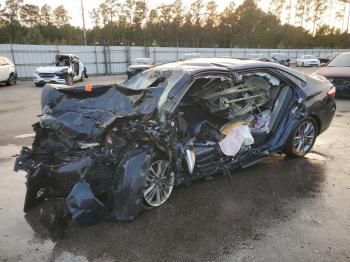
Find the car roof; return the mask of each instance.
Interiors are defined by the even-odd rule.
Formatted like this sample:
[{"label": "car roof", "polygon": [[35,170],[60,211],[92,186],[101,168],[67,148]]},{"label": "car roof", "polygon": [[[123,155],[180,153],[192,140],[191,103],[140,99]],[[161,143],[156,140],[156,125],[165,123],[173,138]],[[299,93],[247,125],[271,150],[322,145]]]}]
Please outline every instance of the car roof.
[{"label": "car roof", "polygon": [[159,65],[152,68],[167,69],[181,69],[186,71],[192,74],[200,73],[201,71],[216,70],[238,71],[242,70],[257,69],[265,68],[270,69],[274,69],[281,70],[293,75],[301,80],[306,81],[306,78],[304,74],[296,70],[280,65],[281,64],[260,61],[250,60],[245,60],[230,58],[197,58],[189,60],[173,62]]},{"label": "car roof", "polygon": [[77,55],[73,54],[56,54],[56,56],[66,56],[79,58]]},{"label": "car roof", "polygon": [[[350,52],[340,52],[338,53],[334,54],[338,56],[343,55],[350,55]],[[332,55],[334,55],[333,53]]]}]

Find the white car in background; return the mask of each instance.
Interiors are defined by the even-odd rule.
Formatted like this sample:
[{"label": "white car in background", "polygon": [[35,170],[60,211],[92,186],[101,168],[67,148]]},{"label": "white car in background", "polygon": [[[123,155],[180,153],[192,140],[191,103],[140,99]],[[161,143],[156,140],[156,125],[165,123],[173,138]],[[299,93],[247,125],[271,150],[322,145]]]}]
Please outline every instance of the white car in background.
[{"label": "white car in background", "polygon": [[200,53],[188,53],[190,54],[185,54],[183,55],[181,60],[183,61],[191,59],[199,58],[201,57]]},{"label": "white car in background", "polygon": [[262,54],[257,53],[255,54],[248,54],[247,56],[247,60],[263,61],[264,62],[271,62],[271,60],[264,55]]},{"label": "white car in background", "polygon": [[0,82],[3,83],[4,83],[9,86],[12,86],[16,84],[17,76],[17,74],[15,66],[11,60],[6,57],[0,57]]},{"label": "white car in background", "polygon": [[315,66],[320,67],[320,60],[315,57],[316,56],[310,55],[301,55],[296,61],[296,65],[297,67],[302,66],[300,67],[311,66]]},{"label": "white car in background", "polygon": [[54,66],[40,67],[36,69],[33,75],[33,81],[36,86],[43,86],[47,83],[54,83],[70,85],[77,81],[82,81],[89,76],[87,76],[86,69],[83,64],[76,55],[70,54],[60,54],[55,56]]}]

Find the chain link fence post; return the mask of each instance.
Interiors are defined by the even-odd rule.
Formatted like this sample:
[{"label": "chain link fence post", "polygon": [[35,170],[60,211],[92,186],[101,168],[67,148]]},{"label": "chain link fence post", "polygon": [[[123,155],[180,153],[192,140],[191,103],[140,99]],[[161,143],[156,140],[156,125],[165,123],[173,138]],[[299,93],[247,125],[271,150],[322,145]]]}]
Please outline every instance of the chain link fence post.
[{"label": "chain link fence post", "polygon": [[107,59],[107,48],[105,44],[103,49],[104,61],[105,72],[103,73],[108,74],[108,70]]},{"label": "chain link fence post", "polygon": [[94,49],[95,58],[96,72],[97,76],[99,73],[98,64],[97,49],[96,45],[95,44],[95,51]]},{"label": "chain link fence post", "polygon": [[12,60],[15,65],[16,65],[14,52],[13,45],[11,42],[11,50]]}]

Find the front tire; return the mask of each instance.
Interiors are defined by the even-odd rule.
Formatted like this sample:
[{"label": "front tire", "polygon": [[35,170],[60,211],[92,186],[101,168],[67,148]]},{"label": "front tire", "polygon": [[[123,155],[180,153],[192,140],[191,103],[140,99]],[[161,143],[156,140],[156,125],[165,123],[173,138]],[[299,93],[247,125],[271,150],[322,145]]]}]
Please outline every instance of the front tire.
[{"label": "front tire", "polygon": [[84,73],[83,71],[80,79],[81,82],[84,82]]},{"label": "front tire", "polygon": [[66,83],[68,86],[72,86],[73,84],[73,79],[72,75],[67,75],[66,78]]},{"label": "front tire", "polygon": [[287,156],[295,158],[305,156],[309,152],[310,152],[315,142],[318,132],[318,127],[315,120],[311,117],[306,117],[297,124],[288,140],[286,145],[285,152]]},{"label": "front tire", "polygon": [[45,84],[46,83],[34,83],[36,87],[43,87]]},{"label": "front tire", "polygon": [[155,157],[152,161],[148,169],[148,173],[146,177],[146,182],[144,190],[144,206],[150,208],[157,207],[163,205],[169,198],[173,190],[174,185],[175,181],[175,174],[170,169],[170,161],[163,159]]}]

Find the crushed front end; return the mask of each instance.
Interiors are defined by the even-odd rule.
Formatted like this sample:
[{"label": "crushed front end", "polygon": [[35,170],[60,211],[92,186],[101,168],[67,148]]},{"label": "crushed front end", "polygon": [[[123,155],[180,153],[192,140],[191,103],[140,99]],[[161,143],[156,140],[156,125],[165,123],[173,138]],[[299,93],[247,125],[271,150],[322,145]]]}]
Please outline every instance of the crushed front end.
[{"label": "crushed front end", "polygon": [[23,170],[27,172],[27,189],[23,212],[27,212],[42,201],[40,220],[49,230],[53,239],[60,239],[70,219],[74,219],[84,226],[94,223],[103,218],[110,220],[131,220],[142,211],[143,192],[147,170],[147,165],[155,150],[159,150],[170,158],[172,145],[170,139],[172,130],[167,123],[163,123],[162,127],[152,118],[158,99],[157,90],[131,92],[115,86],[97,88],[92,95],[78,90],[68,93],[49,86],[44,88],[42,96],[42,102],[43,114],[39,123],[34,124],[35,138],[31,148],[23,147],[15,162],[14,171]]}]

